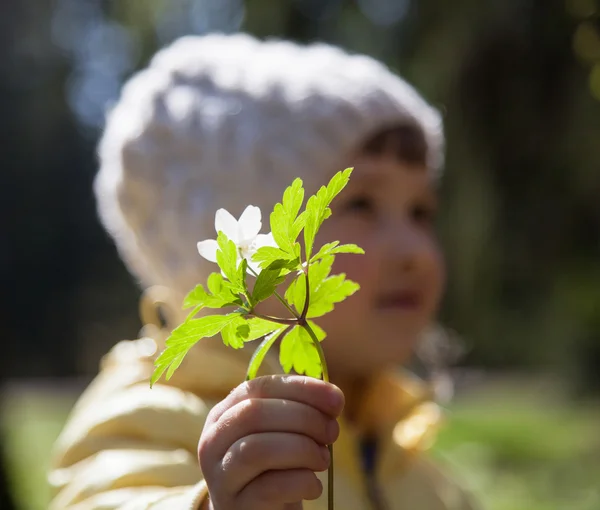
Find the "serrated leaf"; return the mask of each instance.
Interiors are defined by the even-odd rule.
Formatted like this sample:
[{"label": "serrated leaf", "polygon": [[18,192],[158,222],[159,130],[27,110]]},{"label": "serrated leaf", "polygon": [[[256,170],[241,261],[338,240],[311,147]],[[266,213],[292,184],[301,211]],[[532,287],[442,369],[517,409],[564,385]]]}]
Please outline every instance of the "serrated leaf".
[{"label": "serrated leaf", "polygon": [[309,320],[307,322],[308,324],[315,334],[319,342],[322,342],[326,337],[327,336],[325,331],[313,321]]},{"label": "serrated leaf", "polygon": [[319,261],[310,265],[309,270],[309,279],[311,290],[311,294],[317,290],[325,279],[330,275],[334,261],[334,256],[329,255],[324,257]]},{"label": "serrated leaf", "polygon": [[184,300],[183,308],[186,309],[199,306],[204,307],[207,300],[208,296],[203,286],[200,284],[187,294]]},{"label": "serrated leaf", "polygon": [[285,280],[285,273],[282,277],[280,269],[263,269],[257,278],[252,293],[252,299],[255,304],[263,301],[273,295],[277,286]]},{"label": "serrated leaf", "polygon": [[222,329],[220,333],[225,346],[229,346],[235,349],[239,349],[243,347],[244,343],[244,337],[249,330],[249,328],[246,323],[246,319],[241,316],[233,320]]},{"label": "serrated leaf", "polygon": [[218,265],[227,279],[238,288],[242,289],[242,281],[240,281],[240,275],[237,262],[238,258],[237,249],[235,243],[228,238],[222,231],[218,231],[217,241],[219,248],[216,255]]},{"label": "serrated leaf", "polygon": [[220,291],[215,295],[207,293],[202,285],[198,285],[185,297],[183,308],[185,309],[195,307],[194,312],[190,315],[194,315],[203,308],[221,308],[229,306],[242,306],[242,301],[230,291],[228,287],[221,286],[212,286]]},{"label": "serrated leaf", "polygon": [[188,320],[173,330],[166,342],[166,348],[155,361],[155,370],[151,379],[152,386],[163,374],[167,370],[167,379],[169,379],[173,373],[179,366],[188,352],[200,339],[214,336],[218,333],[232,321],[236,320],[242,314],[236,313],[232,313],[227,315],[213,315],[200,318]]},{"label": "serrated leaf", "polygon": [[271,231],[276,242],[280,249],[288,253],[293,253],[294,249],[294,244],[302,228],[304,222],[304,218],[298,218],[298,214],[304,198],[304,190],[302,186],[302,180],[297,178],[293,182],[284,192],[282,202],[275,205],[273,211],[270,216],[270,221]]},{"label": "serrated leaf", "polygon": [[288,188],[284,191],[282,203],[287,215],[294,221],[297,217],[304,198],[303,182],[300,178],[296,178]]},{"label": "serrated leaf", "polygon": [[311,290],[311,298],[309,307],[307,317],[312,318],[320,317],[333,310],[335,304],[341,302],[358,291],[360,287],[356,282],[346,279],[344,274],[327,277],[313,293]]},{"label": "serrated leaf", "polygon": [[303,310],[305,299],[306,293],[305,274],[301,273],[295,280],[293,280],[286,290],[284,297],[287,302],[296,309],[299,314]]},{"label": "serrated leaf", "polygon": [[288,272],[298,268],[300,263],[298,255],[294,249],[290,254],[278,248],[268,246],[259,248],[253,255],[252,260],[260,265],[262,269],[269,268],[274,269],[279,268],[288,270]]},{"label": "serrated leaf", "polygon": [[329,255],[333,255],[342,253],[351,254],[364,254],[364,250],[358,246],[354,244],[346,244],[338,246],[340,241],[334,241],[334,242],[325,244],[320,248],[319,252],[312,257],[311,263]]},{"label": "serrated leaf", "polygon": [[[334,256],[327,256],[309,266],[309,276],[311,299],[314,293],[316,292],[323,281],[330,274],[334,260]],[[288,303],[294,306],[299,313],[303,310],[306,298],[306,277],[305,273],[301,273],[289,286],[286,291],[284,296]]]},{"label": "serrated leaf", "polygon": [[246,380],[250,380],[255,378],[265,357],[272,346],[284,330],[288,328],[284,326],[278,325],[278,328],[266,336],[254,353],[249,364]]},{"label": "serrated leaf", "polygon": [[331,214],[329,207],[331,202],[342,190],[348,182],[353,169],[349,168],[346,170],[336,173],[326,186],[322,186],[316,194],[310,197],[307,203],[306,210],[307,215],[304,230],[305,249],[306,253],[306,259],[310,260],[312,253],[315,237],[322,224]]},{"label": "serrated leaf", "polygon": [[224,281],[223,276],[219,273],[214,272],[209,275],[207,281],[207,285],[208,289],[212,294],[216,295],[220,294],[223,287],[223,283]]},{"label": "serrated leaf", "polygon": [[248,271],[248,262],[244,257],[239,265],[237,272],[237,280],[236,284],[239,285],[240,290],[246,295],[248,294],[248,290],[246,280],[246,275]]},{"label": "serrated leaf", "polygon": [[245,342],[253,341],[266,335],[278,329],[281,329],[285,327],[278,323],[267,320],[257,317],[251,317],[247,322],[249,328],[249,332],[244,339]]},{"label": "serrated leaf", "polygon": [[293,223],[291,230],[292,239],[296,240],[302,230],[305,226],[307,216],[306,211],[303,211],[296,219]]},{"label": "serrated leaf", "polygon": [[281,250],[287,252],[291,249],[291,244],[287,227],[288,221],[284,210],[282,204],[276,203],[270,217],[270,222],[271,232],[275,241]]},{"label": "serrated leaf", "polygon": [[[312,264],[309,268],[310,300],[307,317],[312,318],[319,317],[333,310],[335,304],[340,302],[356,292],[359,288],[358,284],[346,278],[344,274],[329,276],[331,271],[334,259],[334,255],[326,255],[319,261]],[[284,296],[287,302],[299,312],[303,310],[306,297],[306,287],[305,274],[300,274],[289,286]]]},{"label": "serrated leaf", "polygon": [[342,191],[349,181],[350,176],[354,168],[348,168],[344,170],[339,172],[334,175],[330,181],[327,186],[327,205],[329,205],[334,198]]},{"label": "serrated leaf", "polygon": [[322,368],[318,352],[310,336],[303,327],[296,326],[282,339],[280,347],[280,362],[285,372],[289,373],[293,370],[299,374],[303,374],[320,379],[322,372]]}]

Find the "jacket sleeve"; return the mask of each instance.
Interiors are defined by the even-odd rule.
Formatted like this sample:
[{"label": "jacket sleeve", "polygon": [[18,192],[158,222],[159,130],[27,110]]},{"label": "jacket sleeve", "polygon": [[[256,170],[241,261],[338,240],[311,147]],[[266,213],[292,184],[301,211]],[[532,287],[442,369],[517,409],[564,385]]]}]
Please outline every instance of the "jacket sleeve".
[{"label": "jacket sleeve", "polygon": [[156,385],[150,390],[147,376],[152,368],[138,364],[103,370],[77,403],[69,420],[55,446],[54,458],[48,477],[54,493],[49,510],[191,510],[199,507],[207,492],[197,460],[197,443],[210,407],[206,402],[194,394],[173,386]]},{"label": "jacket sleeve", "polygon": [[399,490],[403,497],[397,499],[404,501],[400,508],[417,508],[431,510],[482,510],[480,504],[468,490],[461,483],[448,473],[446,466],[441,466],[425,456],[418,456],[401,479]]}]

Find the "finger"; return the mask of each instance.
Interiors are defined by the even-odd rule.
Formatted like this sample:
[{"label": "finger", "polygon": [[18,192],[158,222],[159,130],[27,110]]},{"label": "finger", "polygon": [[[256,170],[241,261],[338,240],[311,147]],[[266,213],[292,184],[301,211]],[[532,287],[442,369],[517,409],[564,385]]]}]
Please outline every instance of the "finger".
[{"label": "finger", "polygon": [[313,472],[327,470],[330,460],[329,452],[326,446],[317,445],[314,441],[303,435],[286,433],[261,433],[251,435],[239,440],[230,447],[223,458],[220,467],[223,473],[223,487],[229,494],[237,494],[254,479],[268,471],[274,470],[307,469]]},{"label": "finger", "polygon": [[302,510],[302,500],[315,500],[321,496],[323,489],[322,484],[312,471],[304,469],[291,469],[282,471],[269,471],[262,474],[245,487],[239,495],[237,499],[240,508],[251,510],[263,510],[267,508],[279,508],[284,505],[285,510]]},{"label": "finger", "polygon": [[237,404],[224,412],[219,421],[206,429],[203,434],[203,440],[199,447],[199,458],[211,464],[222,458],[230,446],[243,437],[258,433],[271,432],[286,432],[306,435],[319,444],[331,444],[336,440],[339,433],[339,426],[336,420],[324,414],[311,406],[293,401],[278,399],[264,399],[250,398]]},{"label": "finger", "polygon": [[225,411],[243,400],[251,398],[262,398],[267,399],[271,398],[295,401],[311,406],[332,417],[339,417],[344,405],[344,396],[340,389],[332,384],[313,378],[304,376],[276,376],[265,376],[248,381],[238,386],[221,402],[214,407],[210,414],[210,418],[213,423],[219,420]]}]

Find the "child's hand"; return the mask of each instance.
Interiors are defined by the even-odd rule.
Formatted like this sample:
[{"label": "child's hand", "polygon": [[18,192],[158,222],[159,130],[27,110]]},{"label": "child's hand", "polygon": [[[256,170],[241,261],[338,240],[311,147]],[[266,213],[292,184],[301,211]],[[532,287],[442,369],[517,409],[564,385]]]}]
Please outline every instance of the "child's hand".
[{"label": "child's hand", "polygon": [[336,419],[341,413],[344,402],[343,394],[337,387],[316,379],[302,376],[272,376],[258,378],[240,385],[210,412],[200,439],[198,449],[199,462],[210,493],[210,510],[286,510],[303,508],[300,501],[318,499],[323,487],[314,472],[327,470],[330,460],[326,445],[335,442],[339,432]]}]

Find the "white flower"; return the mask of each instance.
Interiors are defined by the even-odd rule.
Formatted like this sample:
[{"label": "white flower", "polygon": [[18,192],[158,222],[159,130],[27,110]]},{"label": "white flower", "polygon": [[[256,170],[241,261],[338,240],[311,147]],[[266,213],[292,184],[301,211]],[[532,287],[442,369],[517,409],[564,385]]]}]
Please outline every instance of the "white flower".
[{"label": "white flower", "polygon": [[[259,265],[251,260],[254,253],[260,248],[265,246],[278,247],[271,233],[265,234],[259,234],[262,225],[260,208],[250,205],[244,211],[237,221],[226,209],[220,209],[216,212],[215,219],[215,229],[217,233],[221,230],[229,239],[235,243],[238,253],[238,266],[242,259],[246,259],[249,267],[257,274],[261,271]],[[216,256],[218,249],[217,241],[213,239],[209,239],[197,243],[198,251],[202,257],[212,262],[217,262]]]}]

